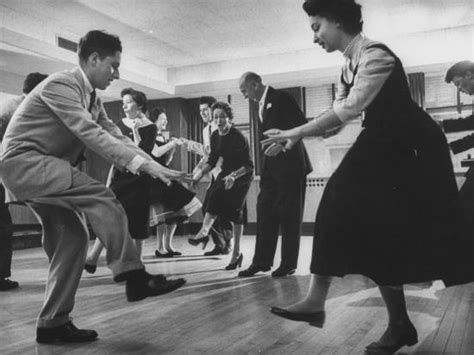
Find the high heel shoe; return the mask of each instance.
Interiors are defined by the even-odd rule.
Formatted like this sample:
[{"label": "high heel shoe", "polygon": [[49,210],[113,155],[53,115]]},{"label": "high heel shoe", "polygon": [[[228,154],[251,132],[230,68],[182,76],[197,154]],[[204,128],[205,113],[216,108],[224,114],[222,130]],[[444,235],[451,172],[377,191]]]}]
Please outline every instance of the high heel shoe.
[{"label": "high heel shoe", "polygon": [[209,236],[202,236],[204,237],[193,239],[194,238],[189,238],[188,240],[189,244],[194,245],[192,246],[197,246],[202,243],[203,245],[202,249],[204,250],[206,247],[210,239]]},{"label": "high heel shoe", "polygon": [[162,253],[158,250],[155,250],[155,255],[157,258],[161,258],[172,257],[172,254],[170,257],[169,253]]},{"label": "high heel shoe", "polygon": [[243,255],[241,252],[237,259],[233,262],[230,262],[225,268],[225,270],[234,270],[238,267],[240,268],[242,264],[243,259]]}]

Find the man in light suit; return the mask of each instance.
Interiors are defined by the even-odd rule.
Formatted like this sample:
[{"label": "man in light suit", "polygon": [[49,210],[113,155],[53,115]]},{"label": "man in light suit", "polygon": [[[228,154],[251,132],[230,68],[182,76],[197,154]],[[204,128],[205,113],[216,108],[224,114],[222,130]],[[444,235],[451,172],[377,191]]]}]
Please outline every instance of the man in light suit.
[{"label": "man in light suit", "polygon": [[[293,274],[296,270],[299,252],[301,225],[304,206],[306,183],[306,175],[313,171],[303,142],[299,141],[289,150],[285,151],[284,146],[276,142],[264,148],[264,154],[262,170],[260,181],[260,191],[257,201],[257,230],[255,252],[253,261],[249,268],[239,273],[240,277],[252,276],[257,272],[270,270],[272,266],[280,227],[282,236],[281,249],[281,263],[278,269],[272,272],[272,277],[280,277]],[[295,101],[288,93],[264,85],[260,76],[252,72],[247,72],[242,75],[239,83],[240,89],[244,97],[259,103],[260,139],[263,139],[263,132],[271,128],[288,129],[305,124],[307,120]]]},{"label": "man in light suit", "polygon": [[36,87],[25,99],[15,113],[7,129],[3,143],[3,152],[0,159],[0,175],[6,189],[6,202],[24,201],[33,211],[43,226],[43,245],[50,262],[44,303],[37,321],[37,343],[52,343],[57,341],[80,342],[95,340],[98,334],[92,330],[77,329],[71,322],[70,314],[73,308],[75,295],[84,266],[89,238],[86,217],[92,229],[107,249],[107,261],[116,282],[126,281],[126,295],[130,302],[172,291],[184,284],[184,279],[168,280],[162,275],[151,275],[146,272],[129,235],[125,211],[109,188],[74,167],[86,147],[96,152],[118,168],[128,170],[134,173],[145,173],[168,182],[172,179],[180,179],[183,174],[161,166],[124,136],[108,117],[100,99],[96,97],[95,89],[104,90],[113,80],[118,79],[122,47],[118,37],[99,31],[90,31],[79,41],[79,67],[72,70],[53,74]]},{"label": "man in light suit", "polygon": [[[11,275],[12,247],[12,219],[8,207],[5,203],[5,188],[0,183],[0,291],[6,291],[17,288],[19,286],[18,282],[8,279]],[[19,106],[29,92],[48,76],[40,73],[31,73],[26,76],[23,85],[23,94],[8,100],[0,107],[0,142],[2,141],[9,122],[15,111]],[[1,153],[1,145],[0,148]]]}]

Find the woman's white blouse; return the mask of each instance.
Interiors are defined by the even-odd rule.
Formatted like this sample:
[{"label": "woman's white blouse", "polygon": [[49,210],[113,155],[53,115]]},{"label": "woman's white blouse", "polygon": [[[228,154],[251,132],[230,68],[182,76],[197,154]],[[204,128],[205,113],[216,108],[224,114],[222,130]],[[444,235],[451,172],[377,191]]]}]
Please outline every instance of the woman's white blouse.
[{"label": "woman's white blouse", "polygon": [[[350,42],[343,54],[346,60],[342,68],[342,74],[344,81],[348,84],[354,80],[353,86],[349,89],[344,85],[340,77],[337,85],[336,98],[333,104],[333,109],[340,120],[344,122],[356,118],[365,110],[378,94],[385,82],[392,72],[395,65],[395,59],[387,52],[379,48],[367,48],[370,44],[380,43],[367,39],[363,34],[359,34]],[[357,71],[354,78],[354,71],[357,67]]]}]

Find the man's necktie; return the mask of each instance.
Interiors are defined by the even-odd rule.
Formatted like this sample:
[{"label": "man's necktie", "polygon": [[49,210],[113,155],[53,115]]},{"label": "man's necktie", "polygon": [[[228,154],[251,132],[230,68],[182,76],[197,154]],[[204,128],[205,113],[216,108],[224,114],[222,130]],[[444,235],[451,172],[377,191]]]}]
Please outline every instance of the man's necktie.
[{"label": "man's necktie", "polygon": [[91,111],[96,99],[96,92],[97,91],[93,90],[90,95],[90,101],[88,111],[91,112]]}]

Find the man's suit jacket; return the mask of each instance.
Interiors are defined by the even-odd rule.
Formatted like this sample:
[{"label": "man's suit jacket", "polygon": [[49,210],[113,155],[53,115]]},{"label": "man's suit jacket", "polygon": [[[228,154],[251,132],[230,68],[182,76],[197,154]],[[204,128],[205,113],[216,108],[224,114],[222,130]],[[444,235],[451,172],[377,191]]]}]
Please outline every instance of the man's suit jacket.
[{"label": "man's suit jacket", "polygon": [[[293,128],[307,123],[306,118],[291,95],[285,92],[269,87],[267,93],[265,100],[262,114],[263,120],[260,135],[263,140],[263,132],[269,129],[274,128],[285,130]],[[305,147],[302,141],[298,141],[289,151],[282,152],[275,157],[264,156],[262,171],[262,177],[265,173],[269,173],[276,178],[300,178],[305,176],[313,170]]]},{"label": "man's suit jacket", "polygon": [[122,135],[118,127],[108,118],[101,101],[98,97],[89,114],[85,81],[78,67],[73,70],[52,74],[37,86],[25,99],[17,109],[6,131],[3,142],[3,152],[0,158],[0,176],[7,190],[6,202],[26,200],[37,197],[48,196],[67,189],[71,186],[73,165],[86,147],[92,150],[120,169],[124,169],[137,154],[148,159],[152,159],[134,144],[130,139]]},{"label": "man's suit jacket", "polygon": [[7,127],[14,113],[26,96],[21,95],[12,98],[6,101],[0,108],[0,141],[2,141]]}]

